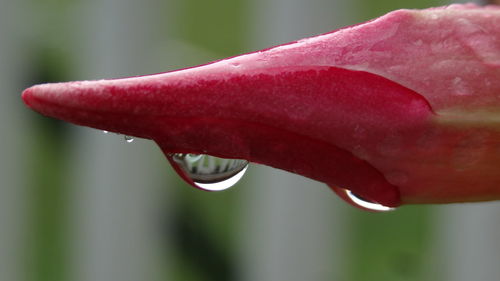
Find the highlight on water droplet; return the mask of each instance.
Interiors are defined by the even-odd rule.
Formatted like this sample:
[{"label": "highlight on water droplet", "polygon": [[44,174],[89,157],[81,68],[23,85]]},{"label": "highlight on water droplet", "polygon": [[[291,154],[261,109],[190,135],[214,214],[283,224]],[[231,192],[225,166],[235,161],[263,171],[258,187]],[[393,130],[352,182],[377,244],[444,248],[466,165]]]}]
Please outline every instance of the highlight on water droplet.
[{"label": "highlight on water droplet", "polygon": [[131,136],[124,135],[124,138],[127,143],[130,143],[134,141],[134,138],[130,137]]},{"label": "highlight on water droplet", "polygon": [[247,160],[239,159],[229,159],[221,158],[205,154],[194,154],[175,153],[166,155],[168,159],[177,173],[189,184],[197,188],[209,191],[220,191],[225,190],[233,186],[242,178],[246,171],[249,163]]},{"label": "highlight on water droplet", "polygon": [[104,130],[102,131],[104,134],[108,134],[110,132],[105,130]]},{"label": "highlight on water droplet", "polygon": [[347,195],[351,200],[353,203],[363,208],[374,211],[378,211],[382,212],[387,211],[391,211],[395,209],[396,208],[389,207],[376,203],[371,202],[363,199],[360,197],[356,195],[351,191],[346,189],[345,191]]},{"label": "highlight on water droplet", "polygon": [[392,211],[396,209],[396,208],[386,206],[373,202],[366,200],[359,196],[353,193],[351,190],[337,187],[331,187],[339,196],[341,198],[348,203],[358,208],[370,211],[377,212],[383,212]]}]

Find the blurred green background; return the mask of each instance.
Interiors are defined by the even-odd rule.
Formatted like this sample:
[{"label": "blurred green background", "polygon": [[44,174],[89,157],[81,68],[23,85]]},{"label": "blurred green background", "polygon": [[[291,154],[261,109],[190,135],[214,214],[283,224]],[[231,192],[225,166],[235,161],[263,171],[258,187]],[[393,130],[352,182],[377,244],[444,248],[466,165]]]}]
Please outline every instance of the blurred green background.
[{"label": "blurred green background", "polygon": [[2,140],[0,150],[0,281],[193,280],[291,281],[298,280],[454,280],[500,280],[500,203],[437,206],[409,206],[387,214],[373,214],[354,209],[340,200],[323,184],[267,167],[251,166],[241,184],[225,192],[209,193],[190,188],[176,176],[159,150],[151,141],[138,139],[131,143],[125,142],[122,137],[45,118],[27,109],[20,99],[21,90],[35,83],[119,77],[159,72],[190,66],[267,47],[364,21],[398,8],[420,8],[449,4],[438,0],[352,0],[227,0],[213,1],[189,0],[0,0],[0,124]]}]

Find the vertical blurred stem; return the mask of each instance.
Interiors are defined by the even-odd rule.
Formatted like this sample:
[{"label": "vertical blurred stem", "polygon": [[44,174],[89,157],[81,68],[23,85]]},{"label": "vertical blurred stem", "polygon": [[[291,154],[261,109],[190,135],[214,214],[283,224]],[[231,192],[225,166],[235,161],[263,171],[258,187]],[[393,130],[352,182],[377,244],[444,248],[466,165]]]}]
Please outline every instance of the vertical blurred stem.
[{"label": "vertical blurred stem", "polygon": [[178,0],[179,9],[178,24],[178,33],[181,38],[201,48],[205,48],[213,52],[223,56],[234,55],[244,49],[244,40],[246,37],[245,25],[247,21],[246,9],[247,5],[246,0],[222,0],[220,1]]},{"label": "vertical blurred stem", "polygon": [[[32,281],[60,281],[67,280],[67,272],[68,268],[65,230],[66,222],[66,204],[67,187],[65,183],[67,171],[67,160],[65,131],[65,125],[60,122],[37,115],[33,113],[32,146],[30,176],[31,211],[29,257],[27,280]],[[29,6],[34,12],[30,20],[36,23],[36,27],[32,28],[31,41],[26,43],[31,53],[30,60],[30,73],[24,74],[31,78],[28,84],[63,81],[69,79],[71,71],[68,67],[66,54],[72,43],[70,38],[72,25],[67,22],[67,11],[76,0],[30,0]]]},{"label": "vertical blurred stem", "polygon": [[[30,247],[31,251],[28,281],[60,281],[67,280],[66,276],[68,264],[66,257],[65,232],[67,187],[65,183],[67,172],[67,155],[65,147],[67,143],[66,134],[66,124],[60,121],[32,113],[33,121],[33,131],[32,142],[34,143],[31,157],[32,173],[30,177],[31,195],[31,242]],[[43,44],[44,42],[34,48],[31,62],[32,78],[31,84],[67,80],[70,71],[67,64],[67,58],[63,53],[62,49]]]},{"label": "vertical blurred stem", "polygon": [[353,226],[352,234],[351,259],[350,275],[353,280],[389,281],[394,280],[424,280],[428,269],[426,261],[430,250],[430,240],[429,233],[431,226],[429,220],[429,206],[406,206],[391,213],[376,214],[353,210],[352,222]]},{"label": "vertical blurred stem", "polygon": [[[65,206],[65,196],[64,177],[66,168],[64,148],[64,138],[58,138],[58,134],[54,134],[52,130],[47,130],[48,126],[37,126],[37,130],[36,139],[37,145],[32,157],[32,168],[33,174],[31,178],[33,182],[31,183],[33,196],[32,200],[31,261],[28,279],[30,281],[61,281],[66,280],[65,275],[66,270],[64,236]],[[54,122],[51,120],[42,120],[46,125]]]}]

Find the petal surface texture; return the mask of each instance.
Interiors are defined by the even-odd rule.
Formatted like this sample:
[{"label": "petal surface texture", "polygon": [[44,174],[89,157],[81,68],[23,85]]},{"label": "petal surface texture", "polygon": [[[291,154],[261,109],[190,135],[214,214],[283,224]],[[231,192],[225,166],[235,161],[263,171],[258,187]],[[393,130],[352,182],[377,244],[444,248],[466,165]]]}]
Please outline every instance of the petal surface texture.
[{"label": "petal surface texture", "polygon": [[493,6],[483,7],[467,4],[420,10],[399,10],[365,23],[268,49],[178,71],[131,78],[36,85],[22,93],[25,103],[42,114],[86,126],[155,140],[164,152],[203,153],[229,158],[241,158],[293,172],[324,182],[330,186],[346,188],[365,199],[392,207],[404,203],[437,203],[492,200],[500,198],[500,113],[500,8]]}]

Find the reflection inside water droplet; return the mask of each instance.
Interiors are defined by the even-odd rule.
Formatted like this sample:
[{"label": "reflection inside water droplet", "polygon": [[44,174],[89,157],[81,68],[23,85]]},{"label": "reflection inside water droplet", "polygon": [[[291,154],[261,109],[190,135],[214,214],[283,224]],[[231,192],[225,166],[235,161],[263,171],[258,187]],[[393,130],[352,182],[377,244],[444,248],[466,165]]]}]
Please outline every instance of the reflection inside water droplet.
[{"label": "reflection inside water droplet", "polygon": [[168,159],[178,174],[188,183],[194,187],[209,191],[219,191],[227,189],[231,187],[239,181],[245,173],[248,167],[248,161],[240,159],[226,159],[204,154],[190,154],[176,153],[167,155]]},{"label": "reflection inside water droplet", "polygon": [[204,155],[202,154],[187,154],[183,157],[186,157],[186,161],[190,162],[188,163],[193,163],[198,161],[202,159]]},{"label": "reflection inside water droplet", "polygon": [[105,130],[104,130],[102,131],[104,134],[108,134],[110,132]]},{"label": "reflection inside water droplet", "polygon": [[355,194],[350,190],[342,188],[336,187],[332,187],[332,188],[339,196],[341,198],[348,203],[352,205],[361,209],[377,212],[383,212],[392,211],[396,209],[396,208],[386,206],[366,200],[359,196]]},{"label": "reflection inside water droplet", "polygon": [[134,141],[135,140],[131,137],[126,135],[124,135],[124,138],[127,143],[130,143]]}]

